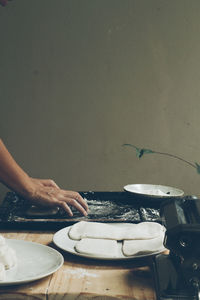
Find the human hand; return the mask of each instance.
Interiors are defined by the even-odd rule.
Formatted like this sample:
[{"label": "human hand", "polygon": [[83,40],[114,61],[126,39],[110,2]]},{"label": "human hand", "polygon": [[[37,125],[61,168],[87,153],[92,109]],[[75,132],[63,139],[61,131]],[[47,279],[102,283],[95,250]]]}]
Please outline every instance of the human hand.
[{"label": "human hand", "polygon": [[49,179],[45,179],[31,178],[32,182],[36,184],[37,185],[49,187],[59,188],[58,185],[53,181],[55,180]]},{"label": "human hand", "polygon": [[71,217],[73,214],[69,206],[74,207],[84,215],[86,216],[88,211],[88,207],[86,201],[82,198],[80,194],[76,192],[64,190],[59,188],[56,183],[52,180],[47,179],[39,179],[31,178],[15,161],[11,155],[8,151],[2,140],[0,138],[0,181],[4,184],[9,188],[17,193],[34,204],[41,206],[54,207],[62,207]]},{"label": "human hand", "polygon": [[88,206],[86,202],[81,196],[78,192],[71,191],[60,189],[54,181],[49,179],[41,179],[31,178],[32,186],[31,192],[27,195],[26,196],[33,204],[41,206],[53,207],[56,206],[61,207],[70,215],[68,216],[73,216],[73,214],[70,208],[70,205],[74,207],[84,215],[86,216],[88,212]]}]

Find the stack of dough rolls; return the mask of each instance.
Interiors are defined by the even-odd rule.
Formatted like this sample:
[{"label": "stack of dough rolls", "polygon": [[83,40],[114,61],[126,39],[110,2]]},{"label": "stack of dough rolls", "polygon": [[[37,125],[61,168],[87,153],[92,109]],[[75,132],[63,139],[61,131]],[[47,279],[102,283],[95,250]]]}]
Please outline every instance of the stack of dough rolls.
[{"label": "stack of dough rolls", "polygon": [[137,254],[146,253],[151,253],[163,251],[165,250],[163,244],[165,233],[165,227],[159,223],[153,222],[143,222],[136,224],[126,223],[122,223],[117,226],[110,224],[94,222],[80,221],[72,226],[68,233],[70,239],[78,241],[75,246],[75,250],[80,253],[87,254],[95,256],[95,255],[116,258],[120,255],[117,241],[122,243],[122,248],[121,250],[124,256],[133,256]]}]

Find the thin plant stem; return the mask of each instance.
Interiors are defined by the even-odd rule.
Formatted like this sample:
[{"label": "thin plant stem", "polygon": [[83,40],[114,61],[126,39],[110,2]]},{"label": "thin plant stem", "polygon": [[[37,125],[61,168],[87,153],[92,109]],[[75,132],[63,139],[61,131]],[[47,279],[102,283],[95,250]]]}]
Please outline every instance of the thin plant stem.
[{"label": "thin plant stem", "polygon": [[180,157],[173,154],[168,153],[164,152],[155,151],[150,149],[147,149],[139,148],[132,144],[123,144],[123,146],[128,146],[132,147],[136,149],[136,151],[140,151],[142,150],[146,152],[147,153],[163,155],[171,157],[175,159],[177,159],[187,164],[196,169],[197,169],[197,166],[194,164]]},{"label": "thin plant stem", "polygon": [[192,163],[187,161],[187,160],[181,158],[175,155],[163,152],[156,151],[152,150],[153,152],[154,153],[167,156],[172,157],[181,161],[182,161],[191,166],[194,168],[196,168],[196,165],[192,164]]}]

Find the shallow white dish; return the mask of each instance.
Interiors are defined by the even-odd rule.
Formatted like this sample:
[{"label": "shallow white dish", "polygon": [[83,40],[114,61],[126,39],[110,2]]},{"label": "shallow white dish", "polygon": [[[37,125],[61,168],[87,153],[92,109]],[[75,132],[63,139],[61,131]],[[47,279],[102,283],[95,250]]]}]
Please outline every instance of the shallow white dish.
[{"label": "shallow white dish", "polygon": [[6,278],[4,281],[0,281],[0,286],[12,285],[21,284],[29,282],[40,279],[49,275],[53,273],[59,269],[63,264],[64,260],[62,255],[56,250],[50,247],[40,244],[32,242],[22,240],[10,239],[6,239],[7,245],[13,248],[16,252],[17,257],[18,261],[17,265],[10,269],[6,271]]},{"label": "shallow white dish", "polygon": [[137,195],[141,195],[149,197],[159,198],[178,197],[182,196],[184,195],[184,191],[181,190],[173,187],[165,186],[161,185],[145,184],[131,184],[124,186],[124,190],[128,192],[130,192]]},{"label": "shallow white dish", "polygon": [[[53,241],[55,245],[61,249],[70,253],[81,257],[85,257],[94,259],[105,260],[127,260],[129,259],[146,257],[150,256],[155,255],[164,251],[165,250],[166,250],[163,245],[163,250],[152,253],[130,256],[125,256],[122,252],[122,242],[118,242],[118,257],[116,258],[111,258],[100,256],[95,256],[83,254],[77,252],[74,247],[78,241],[70,239],[68,233],[71,227],[72,226],[68,226],[56,232],[53,237]],[[119,223],[112,223],[112,225],[119,226]],[[125,222],[124,224],[120,224],[120,226],[126,226]]]}]

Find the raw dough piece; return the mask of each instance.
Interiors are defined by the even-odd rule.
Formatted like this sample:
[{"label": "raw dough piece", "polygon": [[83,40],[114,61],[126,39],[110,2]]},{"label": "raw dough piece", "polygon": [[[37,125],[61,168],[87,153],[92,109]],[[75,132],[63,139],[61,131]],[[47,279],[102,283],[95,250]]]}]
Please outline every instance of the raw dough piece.
[{"label": "raw dough piece", "polygon": [[138,224],[132,224],[128,223],[124,224],[124,223],[112,225],[113,224],[107,224],[103,223],[93,222],[80,221],[80,222],[74,224],[70,229],[68,234],[71,239],[75,240],[79,240],[83,238],[87,238],[108,239],[118,240],[141,239],[151,239],[159,236],[166,230],[163,226],[158,223],[154,222],[142,222]]},{"label": "raw dough piece", "polygon": [[87,255],[103,257],[112,258],[116,258],[120,255],[118,255],[118,249],[117,242],[116,240],[94,239],[88,238],[84,238],[82,239],[76,243],[75,248],[76,251],[82,254],[86,254]]},{"label": "raw dough piece", "polygon": [[6,240],[5,239],[1,234],[0,237],[0,264],[3,264],[5,268],[5,269],[9,269],[14,266],[16,265],[17,261],[17,257],[15,252],[14,249],[13,249],[6,244]]},{"label": "raw dough piece", "polygon": [[17,259],[15,251],[13,249],[6,245],[0,247],[0,263],[2,263],[5,267],[5,269],[9,269],[16,265],[17,261]]},{"label": "raw dough piece", "polygon": [[6,244],[5,239],[1,234],[0,237],[0,247]]},{"label": "raw dough piece", "polygon": [[33,205],[27,209],[26,214],[28,216],[33,216],[31,217],[38,216],[49,216],[57,214],[57,213],[59,209],[58,207],[53,208],[41,207],[35,206]]},{"label": "raw dough piece", "polygon": [[17,257],[15,252],[14,249],[13,249],[6,244],[6,242],[5,238],[1,235],[0,236],[0,281],[2,281],[6,279],[6,271],[4,270],[14,267],[17,263]]},{"label": "raw dough piece", "polygon": [[165,249],[163,245],[164,235],[164,234],[160,236],[152,239],[140,240],[124,240],[123,242],[122,251],[125,256],[132,256],[137,254],[148,253],[158,252],[163,250],[164,251]]},{"label": "raw dough piece", "polygon": [[4,281],[6,278],[6,273],[5,269],[4,264],[0,263],[0,281]]}]

